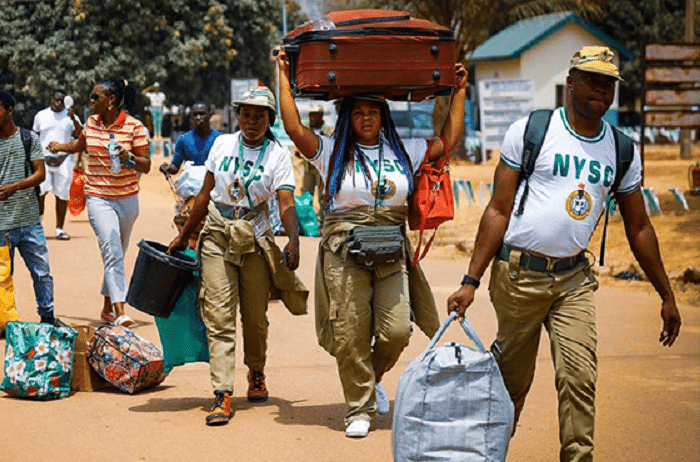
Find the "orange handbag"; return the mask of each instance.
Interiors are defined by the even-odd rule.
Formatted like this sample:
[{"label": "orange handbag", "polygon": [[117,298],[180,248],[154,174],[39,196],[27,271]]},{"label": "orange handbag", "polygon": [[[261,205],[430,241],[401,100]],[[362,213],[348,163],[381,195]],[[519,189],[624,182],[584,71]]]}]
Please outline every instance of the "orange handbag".
[{"label": "orange handbag", "polygon": [[[420,230],[419,239],[411,265],[415,267],[419,261],[425,257],[434,239],[439,225],[454,218],[454,202],[453,189],[449,170],[449,152],[445,139],[441,137],[445,151],[444,158],[437,160],[432,164],[428,164],[428,157],[433,144],[433,139],[429,143],[428,148],[424,159],[414,178],[414,190],[409,199],[408,223],[410,230]],[[423,234],[426,229],[436,229],[430,238],[421,253]]]},{"label": "orange handbag", "polygon": [[86,201],[84,190],[84,178],[82,173],[77,171],[73,171],[73,179],[70,187],[69,210],[72,216],[77,216],[85,209]]}]

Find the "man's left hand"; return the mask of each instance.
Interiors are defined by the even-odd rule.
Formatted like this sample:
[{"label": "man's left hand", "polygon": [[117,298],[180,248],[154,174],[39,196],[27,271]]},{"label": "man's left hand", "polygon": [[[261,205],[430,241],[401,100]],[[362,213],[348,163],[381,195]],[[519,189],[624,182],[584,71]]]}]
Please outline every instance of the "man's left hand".
[{"label": "man's left hand", "polygon": [[167,175],[171,172],[169,172],[170,168],[171,165],[168,162],[164,162],[160,165],[159,170],[159,171],[165,175]]}]

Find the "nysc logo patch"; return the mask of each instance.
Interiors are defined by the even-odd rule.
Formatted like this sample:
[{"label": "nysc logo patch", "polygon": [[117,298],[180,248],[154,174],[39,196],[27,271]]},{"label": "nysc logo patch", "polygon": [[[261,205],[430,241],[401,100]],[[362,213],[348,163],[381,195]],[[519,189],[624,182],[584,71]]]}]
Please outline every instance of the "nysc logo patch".
[{"label": "nysc logo patch", "polygon": [[392,181],[388,179],[384,179],[380,185],[376,180],[372,186],[372,193],[375,198],[381,200],[391,199],[396,194],[397,190],[396,184]]},{"label": "nysc logo patch", "polygon": [[245,190],[243,186],[238,179],[235,179],[233,183],[229,184],[228,191],[229,196],[233,202],[237,203],[243,200],[245,196]]},{"label": "nysc logo patch", "polygon": [[569,195],[566,202],[566,206],[569,216],[576,220],[584,220],[590,213],[592,205],[592,201],[590,195],[585,190],[585,184],[579,184],[579,189],[576,190]]}]

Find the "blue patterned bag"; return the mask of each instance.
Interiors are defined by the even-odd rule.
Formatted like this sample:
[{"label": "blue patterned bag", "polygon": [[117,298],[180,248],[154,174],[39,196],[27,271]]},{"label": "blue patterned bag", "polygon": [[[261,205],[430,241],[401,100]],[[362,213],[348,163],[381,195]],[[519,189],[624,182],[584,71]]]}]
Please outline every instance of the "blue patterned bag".
[{"label": "blue patterned bag", "polygon": [[34,399],[54,399],[69,396],[75,341],[78,332],[70,327],[55,327],[49,324],[11,321],[7,324],[6,335],[5,363],[4,367],[5,375],[1,387],[9,396]]}]

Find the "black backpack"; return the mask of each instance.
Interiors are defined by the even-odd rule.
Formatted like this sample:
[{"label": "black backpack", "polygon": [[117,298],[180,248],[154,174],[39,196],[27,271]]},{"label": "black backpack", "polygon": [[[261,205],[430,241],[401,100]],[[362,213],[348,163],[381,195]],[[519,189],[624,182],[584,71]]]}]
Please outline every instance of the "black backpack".
[{"label": "black backpack", "polygon": [[[31,153],[33,142],[30,131],[26,129],[19,127],[20,135],[25,152],[25,176],[29,177],[34,171],[31,161]],[[38,185],[34,189],[38,200],[40,196],[40,186]]]},{"label": "black backpack", "polygon": [[[523,139],[523,156],[518,183],[525,181],[524,190],[514,215],[519,216],[523,213],[524,207],[529,191],[528,180],[534,170],[535,164],[538,157],[553,113],[552,109],[540,109],[530,112]],[[633,143],[631,139],[616,128],[612,126],[616,150],[616,164],[615,177],[608,195],[605,208],[605,222],[601,242],[600,265],[604,265],[605,244],[607,231],[608,220],[610,209],[615,207],[615,195],[622,179],[628,170],[633,160]],[[598,219],[602,217],[603,211]]]}]

